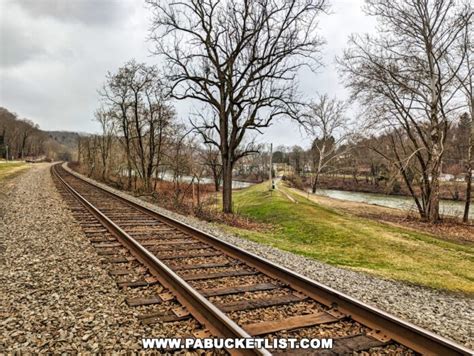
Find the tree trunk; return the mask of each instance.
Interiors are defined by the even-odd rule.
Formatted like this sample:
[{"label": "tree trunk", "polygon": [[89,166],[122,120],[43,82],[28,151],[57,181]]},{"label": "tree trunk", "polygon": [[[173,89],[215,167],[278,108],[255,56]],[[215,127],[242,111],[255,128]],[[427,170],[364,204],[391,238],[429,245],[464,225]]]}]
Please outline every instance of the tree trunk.
[{"label": "tree trunk", "polygon": [[130,159],[128,159],[127,166],[127,190],[131,190],[132,186],[132,169]]},{"label": "tree trunk", "polygon": [[426,215],[431,223],[436,223],[440,219],[439,210],[439,201],[440,183],[439,179],[441,172],[441,156],[438,151],[437,144],[433,149],[433,168],[431,171],[430,193],[428,197],[427,206],[427,210]]},{"label": "tree trunk", "polygon": [[220,187],[220,179],[218,175],[216,173],[214,176],[214,181],[215,191],[218,192]]},{"label": "tree trunk", "polygon": [[316,192],[319,180],[319,174],[318,172],[315,176],[315,179],[312,186],[312,193],[315,194]]},{"label": "tree trunk", "polygon": [[466,192],[465,207],[464,209],[463,222],[466,223],[469,221],[469,214],[471,198],[472,184],[472,166],[473,165],[469,164],[469,168],[466,181],[467,181]]},{"label": "tree trunk", "polygon": [[196,196],[197,200],[197,206],[199,210],[201,208],[200,191],[200,180],[198,177],[197,182],[197,198]]},{"label": "tree trunk", "polygon": [[77,160],[79,163],[80,165],[81,161],[81,139],[79,136],[77,143],[78,141],[78,147],[77,149],[78,153],[77,158],[78,156]]},{"label": "tree trunk", "polygon": [[357,176],[358,172],[356,171],[352,173],[353,179],[356,184],[357,185],[358,185],[358,181]]},{"label": "tree trunk", "polygon": [[144,179],[145,191],[146,193],[150,193],[152,190],[152,183],[151,185],[152,180],[153,172],[152,168],[148,166],[146,169]]},{"label": "tree trunk", "polygon": [[431,223],[436,223],[439,219],[440,218],[439,213],[439,181],[438,177],[432,177],[432,188],[430,197],[428,205],[428,208],[427,215]]},{"label": "tree trunk", "polygon": [[22,141],[21,148],[21,154],[20,156],[22,161],[24,158],[24,153],[26,145],[26,137],[24,137]]},{"label": "tree trunk", "polygon": [[232,213],[232,163],[227,160],[223,160],[223,213]]}]

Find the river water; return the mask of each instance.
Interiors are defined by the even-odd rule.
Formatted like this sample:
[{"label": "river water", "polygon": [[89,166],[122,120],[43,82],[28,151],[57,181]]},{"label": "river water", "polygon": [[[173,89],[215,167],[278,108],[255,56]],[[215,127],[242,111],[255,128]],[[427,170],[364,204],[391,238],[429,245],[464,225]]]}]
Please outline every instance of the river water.
[{"label": "river water", "polygon": [[[232,188],[235,189],[239,189],[246,188],[254,184],[254,183],[239,181],[233,180],[232,183]],[[174,176],[170,173],[166,172],[159,175],[159,178],[162,179],[166,181],[173,181]],[[200,179],[200,183],[203,184],[214,184],[214,183],[213,179],[206,177],[204,177]],[[180,182],[187,182],[189,183],[194,178],[190,176],[182,176],[179,178]],[[122,171],[122,176],[127,176],[128,172],[125,170]],[[135,176],[135,171],[132,171],[132,176]],[[197,182],[196,179],[193,181]]]},{"label": "river water", "polygon": [[[411,210],[417,212],[416,205],[411,197],[387,195],[380,194],[338,190],[328,189],[318,189],[316,194],[327,196],[331,198],[356,202],[361,202],[369,204],[401,209],[409,211]],[[451,216],[462,217],[464,210],[464,202],[447,200],[441,200],[440,205],[440,214],[447,216]],[[469,218],[474,220],[474,203],[470,210]]]},{"label": "river water", "polygon": [[[233,180],[232,183],[232,188],[235,189],[239,189],[246,188],[254,184],[255,183],[252,183],[240,181]],[[203,184],[214,184],[214,182],[212,178],[204,177],[200,179],[200,183]],[[160,177],[163,179],[167,181],[172,181],[174,177],[170,174],[165,173]],[[194,178],[190,176],[181,176],[180,179],[181,182],[190,182]],[[197,179],[193,180],[197,183]]]}]

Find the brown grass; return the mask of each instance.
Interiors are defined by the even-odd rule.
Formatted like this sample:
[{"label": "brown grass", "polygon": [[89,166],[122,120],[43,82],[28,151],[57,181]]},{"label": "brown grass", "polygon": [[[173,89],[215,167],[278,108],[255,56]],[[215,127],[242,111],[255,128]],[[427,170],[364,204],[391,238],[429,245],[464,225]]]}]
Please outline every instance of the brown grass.
[{"label": "brown grass", "polygon": [[[190,215],[206,221],[223,224],[234,227],[254,230],[262,232],[271,230],[271,226],[237,214],[225,214],[220,211],[221,203],[221,192],[216,192],[213,184],[194,184],[194,190],[192,184],[185,182],[176,183],[167,181],[157,180],[154,191],[150,193],[145,193],[141,182],[138,180],[132,184],[132,190],[128,190],[129,193],[146,201],[152,203],[169,210],[185,215]],[[105,181],[99,176],[92,176],[91,178],[102,182],[122,191],[126,191],[126,181],[122,178],[111,176]],[[69,167],[86,176],[87,172],[78,163],[70,163]]]}]

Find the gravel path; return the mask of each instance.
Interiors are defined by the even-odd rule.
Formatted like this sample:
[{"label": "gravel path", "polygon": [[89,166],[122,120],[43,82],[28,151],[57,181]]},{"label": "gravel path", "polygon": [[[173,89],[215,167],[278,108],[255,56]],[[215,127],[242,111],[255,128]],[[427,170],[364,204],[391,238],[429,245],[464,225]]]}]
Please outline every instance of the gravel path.
[{"label": "gravel path", "polygon": [[[317,281],[420,326],[441,335],[454,340],[474,350],[474,299],[427,288],[410,285],[395,281],[382,279],[365,274],[335,267],[271,247],[233,236],[210,224],[191,217],[183,216],[156,206],[100,183],[87,179],[90,181],[108,190],[119,194],[162,214],[185,222],[224,240],[282,265]],[[73,172],[75,174],[82,177],[79,173]]]},{"label": "gravel path", "polygon": [[96,253],[69,212],[52,182],[49,169],[50,164],[37,164],[16,179],[16,183],[0,198],[0,270],[0,354],[10,354],[15,351],[26,353],[50,352],[54,353],[67,352],[71,354],[100,352],[108,354],[120,350],[141,350],[140,341],[142,337],[160,337],[165,331],[159,330],[159,324],[152,329],[143,327],[134,315],[134,311],[124,303],[124,294],[120,292],[101,264]]}]

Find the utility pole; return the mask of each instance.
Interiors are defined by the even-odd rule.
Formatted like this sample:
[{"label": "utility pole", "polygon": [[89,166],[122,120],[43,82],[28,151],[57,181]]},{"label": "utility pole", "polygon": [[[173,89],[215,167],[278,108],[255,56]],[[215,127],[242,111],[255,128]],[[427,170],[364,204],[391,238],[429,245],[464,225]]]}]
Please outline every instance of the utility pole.
[{"label": "utility pole", "polygon": [[463,223],[468,223],[469,219],[469,212],[471,204],[472,194],[472,186],[474,166],[474,97],[471,97],[471,112],[469,126],[469,130],[470,132],[468,140],[468,154],[467,158],[466,187],[466,192],[465,205],[463,219]]},{"label": "utility pole", "polygon": [[271,189],[273,190],[275,187],[272,172],[272,155],[273,145],[271,142],[270,147],[270,157],[269,162],[270,160],[269,169],[269,177],[271,184]]}]

